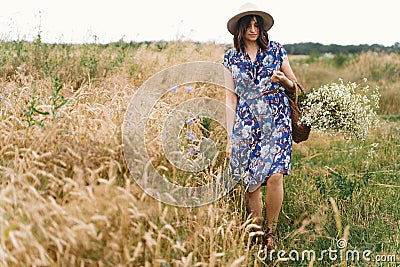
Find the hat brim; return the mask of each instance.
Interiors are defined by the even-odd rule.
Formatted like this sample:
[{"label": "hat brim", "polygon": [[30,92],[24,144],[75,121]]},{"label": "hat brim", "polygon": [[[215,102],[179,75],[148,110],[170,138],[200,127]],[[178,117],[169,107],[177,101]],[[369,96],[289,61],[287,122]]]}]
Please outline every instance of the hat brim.
[{"label": "hat brim", "polygon": [[242,12],[236,15],[229,20],[227,24],[228,31],[233,35],[235,34],[239,20],[243,17],[249,15],[257,15],[263,18],[264,22],[264,29],[267,31],[273,26],[274,22],[273,17],[269,14],[265,12],[256,10],[252,11],[248,11]]}]

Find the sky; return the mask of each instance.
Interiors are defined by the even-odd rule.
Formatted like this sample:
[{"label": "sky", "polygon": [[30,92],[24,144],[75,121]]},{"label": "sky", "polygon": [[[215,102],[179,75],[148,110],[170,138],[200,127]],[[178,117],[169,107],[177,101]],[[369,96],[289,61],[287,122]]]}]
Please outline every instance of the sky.
[{"label": "sky", "polygon": [[[227,22],[247,0],[145,0],[141,1],[131,0],[98,1],[92,0],[17,0],[9,1],[3,0],[0,10],[0,40],[33,40],[39,32],[43,41],[53,43],[78,43],[95,42],[104,43],[120,41],[156,41],[189,40],[203,42],[232,43],[232,37],[225,27]],[[316,42],[324,44],[356,45],[361,44],[378,44],[389,46],[400,41],[399,26],[400,22],[396,0],[381,0],[377,1],[365,0],[268,0],[260,1],[252,0],[260,7],[274,17],[275,23],[269,33],[272,39],[284,44],[306,42]]]}]

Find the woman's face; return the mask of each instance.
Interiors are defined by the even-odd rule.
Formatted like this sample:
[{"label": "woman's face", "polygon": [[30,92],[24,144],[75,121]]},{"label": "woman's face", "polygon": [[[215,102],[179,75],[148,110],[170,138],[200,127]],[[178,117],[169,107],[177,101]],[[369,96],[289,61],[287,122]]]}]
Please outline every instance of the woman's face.
[{"label": "woman's face", "polygon": [[249,42],[253,42],[257,40],[259,37],[259,30],[258,23],[256,17],[253,17],[251,21],[250,22],[249,26],[247,28],[244,36],[244,40]]}]

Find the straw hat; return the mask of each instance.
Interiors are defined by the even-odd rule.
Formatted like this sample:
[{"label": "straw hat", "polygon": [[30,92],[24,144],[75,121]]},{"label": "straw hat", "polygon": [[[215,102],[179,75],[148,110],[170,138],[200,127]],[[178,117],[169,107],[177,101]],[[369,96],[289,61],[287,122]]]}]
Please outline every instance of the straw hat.
[{"label": "straw hat", "polygon": [[243,17],[247,15],[257,15],[263,18],[264,22],[264,27],[267,31],[273,26],[274,22],[273,17],[269,14],[261,10],[260,9],[259,7],[254,4],[250,3],[246,3],[239,8],[238,14],[237,14],[230,19],[227,24],[228,31],[233,35],[234,35],[237,27],[238,21]]}]

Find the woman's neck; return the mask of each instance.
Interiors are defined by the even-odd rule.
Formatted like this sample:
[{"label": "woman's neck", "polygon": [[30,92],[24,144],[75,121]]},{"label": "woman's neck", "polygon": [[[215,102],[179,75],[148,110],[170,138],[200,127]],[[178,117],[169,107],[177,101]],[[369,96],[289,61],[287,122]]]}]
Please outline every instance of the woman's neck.
[{"label": "woman's neck", "polygon": [[245,50],[249,55],[252,60],[253,62],[257,54],[259,47],[258,43],[256,42],[246,42],[245,45]]},{"label": "woman's neck", "polygon": [[247,42],[244,44],[244,48],[245,48],[247,53],[256,52],[257,52],[257,51],[260,47],[257,42]]}]

